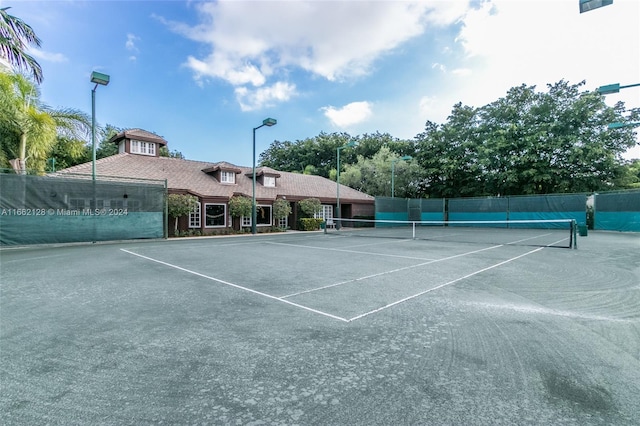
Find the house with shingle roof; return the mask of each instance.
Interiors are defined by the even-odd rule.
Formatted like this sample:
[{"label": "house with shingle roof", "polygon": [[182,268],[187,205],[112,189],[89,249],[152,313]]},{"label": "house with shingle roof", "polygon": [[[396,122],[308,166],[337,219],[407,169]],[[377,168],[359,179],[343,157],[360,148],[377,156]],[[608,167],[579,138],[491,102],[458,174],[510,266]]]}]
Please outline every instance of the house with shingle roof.
[{"label": "house with shingle roof", "polygon": [[[235,224],[229,214],[228,202],[234,196],[253,197],[253,168],[238,166],[224,161],[215,163],[158,156],[160,148],[167,146],[167,141],[155,134],[141,129],[129,129],[114,135],[109,141],[118,145],[119,153],[96,161],[96,176],[157,180],[166,180],[169,194],[189,194],[198,198],[198,207],[187,217],[179,218],[178,231],[198,231],[203,234],[227,233],[230,228],[251,227],[251,217],[238,218]],[[300,213],[296,205],[299,201],[310,198],[318,198],[322,205],[321,217],[330,225],[332,220],[337,214],[337,186],[335,182],[320,176],[284,172],[265,167],[257,167],[256,174],[257,229],[282,226],[297,230]],[[374,216],[374,197],[340,184],[340,218]],[[289,217],[276,223],[272,213],[273,202],[282,198],[290,203],[292,212]],[[92,163],[85,163],[62,170],[57,173],[88,174],[92,172]]]}]

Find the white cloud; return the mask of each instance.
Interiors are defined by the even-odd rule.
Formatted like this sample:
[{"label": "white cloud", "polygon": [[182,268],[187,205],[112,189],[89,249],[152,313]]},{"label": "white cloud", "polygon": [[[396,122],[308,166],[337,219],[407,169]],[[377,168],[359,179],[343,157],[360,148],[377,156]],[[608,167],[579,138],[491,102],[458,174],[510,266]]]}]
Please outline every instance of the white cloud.
[{"label": "white cloud", "polygon": [[48,52],[35,48],[29,48],[27,52],[35,58],[39,60],[50,62],[54,62],[58,63],[65,62],[69,59],[63,54],[59,53]]},{"label": "white cloud", "polygon": [[445,65],[440,63],[433,63],[431,68],[434,69],[438,70],[442,72],[446,72],[446,68],[447,69]]},{"label": "white cloud", "polygon": [[295,85],[284,82],[278,82],[273,85],[268,87],[261,87],[257,89],[250,90],[245,86],[236,88],[235,91],[236,97],[243,111],[250,111],[260,109],[264,107],[271,106],[277,102],[283,102],[289,100],[297,94]]},{"label": "white cloud", "polygon": [[602,84],[628,79],[635,80],[640,73],[640,33],[638,22],[640,7],[636,0],[616,0],[615,4],[583,14],[579,14],[577,0],[533,1],[491,0],[478,9],[470,9],[461,21],[462,28],[457,39],[467,56],[466,64],[460,68],[472,70],[474,78],[456,90],[456,94],[465,94],[460,98],[479,106],[503,96],[509,88],[521,84],[536,85],[539,90],[546,90],[546,85],[564,79],[572,83],[587,80],[587,89],[592,90]]},{"label": "white cloud", "polygon": [[207,77],[220,78],[235,86],[251,85],[258,87],[275,77],[282,80],[292,69],[299,69],[331,81],[341,81],[369,74],[375,61],[413,38],[422,34],[430,26],[448,25],[460,18],[468,6],[469,0],[451,2],[414,0],[398,2],[392,1],[371,2],[351,1],[297,1],[277,2],[255,1],[251,2],[229,1],[198,3],[193,4],[200,14],[201,23],[191,27],[183,23],[169,21],[161,17],[154,17],[174,31],[196,41],[210,45],[210,53],[202,57],[188,56],[185,65],[193,71],[196,80],[201,81]]},{"label": "white cloud", "polygon": [[133,34],[129,33],[128,35],[127,33],[127,39],[125,43],[125,46],[127,50],[135,52],[139,52],[139,50],[136,45],[136,42],[140,40],[141,39],[137,36]]},{"label": "white cloud", "polygon": [[339,128],[344,129],[356,124],[362,123],[372,116],[372,103],[365,101],[361,101],[359,102],[353,102],[346,105],[341,108],[336,108],[332,106],[324,107],[320,110],[324,111],[324,115],[330,120],[333,125]]}]

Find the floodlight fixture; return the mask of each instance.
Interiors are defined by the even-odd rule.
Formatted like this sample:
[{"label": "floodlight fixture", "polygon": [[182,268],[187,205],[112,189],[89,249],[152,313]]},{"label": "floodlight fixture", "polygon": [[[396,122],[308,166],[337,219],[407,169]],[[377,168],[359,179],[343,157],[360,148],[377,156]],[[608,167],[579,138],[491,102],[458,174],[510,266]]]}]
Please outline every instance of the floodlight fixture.
[{"label": "floodlight fixture", "polygon": [[91,82],[94,83],[101,85],[108,85],[110,79],[109,75],[93,71],[91,75]]},{"label": "floodlight fixture", "polygon": [[635,127],[640,126],[640,122],[631,122],[627,123],[619,122],[616,122],[608,124],[608,129],[616,129],[628,127]]},{"label": "floodlight fixture", "polygon": [[610,84],[598,87],[597,91],[601,94],[605,95],[610,94],[617,93],[622,89],[633,87],[640,86],[640,83],[633,84],[621,86],[620,83],[613,83],[615,84]]},{"label": "floodlight fixture", "polygon": [[579,0],[579,7],[580,13],[583,13],[589,11],[606,6],[613,4],[613,0]]}]

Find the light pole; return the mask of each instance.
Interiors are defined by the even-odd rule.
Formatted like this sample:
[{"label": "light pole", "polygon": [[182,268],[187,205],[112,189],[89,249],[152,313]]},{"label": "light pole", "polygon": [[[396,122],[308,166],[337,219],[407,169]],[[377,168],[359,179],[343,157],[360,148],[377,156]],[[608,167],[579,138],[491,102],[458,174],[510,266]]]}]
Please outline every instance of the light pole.
[{"label": "light pole", "polygon": [[92,90],[92,180],[95,181],[96,179],[96,154],[95,131],[95,95],[98,85],[108,85],[110,79],[109,75],[93,71],[91,75],[91,82],[96,84]]},{"label": "light pole", "polygon": [[392,170],[391,173],[391,196],[393,199],[395,195],[394,186],[394,181],[395,163],[402,160],[407,161],[412,159],[412,157],[407,155],[399,158],[393,159],[391,161]]},{"label": "light pole", "polygon": [[[340,151],[348,147],[352,147],[356,145],[356,141],[350,141],[345,145],[337,148],[337,198],[336,196],[337,204],[337,208],[336,212],[337,216],[337,219],[341,218],[341,211],[339,189],[340,191]],[[335,227],[340,228],[340,224],[339,220],[338,220]]]},{"label": "light pole", "polygon": [[613,2],[613,0],[579,0],[579,5],[580,13],[582,13],[595,9],[605,6],[611,5]]},{"label": "light pole", "polygon": [[251,224],[252,234],[257,234],[257,228],[256,224],[257,218],[256,193],[256,130],[264,126],[270,127],[277,124],[277,120],[272,118],[266,118],[260,126],[253,128],[253,158],[252,189],[252,220]]}]

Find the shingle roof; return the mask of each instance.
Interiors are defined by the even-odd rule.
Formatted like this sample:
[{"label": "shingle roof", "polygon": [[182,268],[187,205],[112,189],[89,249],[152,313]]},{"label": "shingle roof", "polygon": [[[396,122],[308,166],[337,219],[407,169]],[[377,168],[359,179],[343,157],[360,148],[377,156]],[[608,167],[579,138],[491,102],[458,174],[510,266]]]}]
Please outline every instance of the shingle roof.
[{"label": "shingle roof", "polygon": [[135,129],[128,129],[118,133],[109,139],[110,142],[114,142],[118,141],[122,139],[132,139],[150,142],[154,142],[164,146],[168,143],[165,139],[160,136],[156,134],[142,129],[137,128]]},{"label": "shingle roof", "polygon": [[[96,174],[99,180],[101,176],[167,180],[168,189],[186,190],[205,197],[221,197],[228,198],[236,194],[252,195],[252,168],[238,166],[225,162],[213,163],[164,157],[157,157],[123,153],[101,159],[96,161]],[[337,191],[336,183],[323,177],[276,171],[265,167],[260,169],[263,173],[279,175],[275,187],[264,187],[260,184],[256,184],[256,199],[271,200],[284,196],[292,200],[314,197],[323,200],[335,200]],[[373,197],[341,184],[340,189],[340,199],[344,202],[361,202],[370,203],[374,201]],[[242,172],[236,175],[236,184],[221,184],[212,176],[202,170],[212,170],[221,169],[238,170]],[[58,173],[92,174],[92,163],[89,162],[59,171]]]}]

